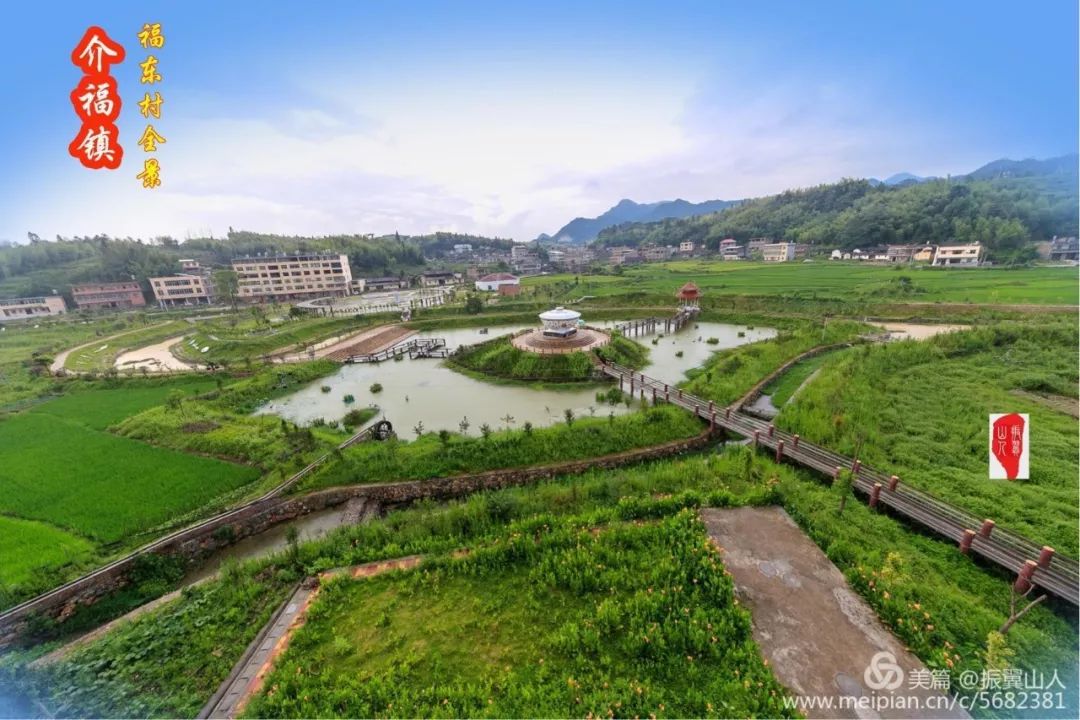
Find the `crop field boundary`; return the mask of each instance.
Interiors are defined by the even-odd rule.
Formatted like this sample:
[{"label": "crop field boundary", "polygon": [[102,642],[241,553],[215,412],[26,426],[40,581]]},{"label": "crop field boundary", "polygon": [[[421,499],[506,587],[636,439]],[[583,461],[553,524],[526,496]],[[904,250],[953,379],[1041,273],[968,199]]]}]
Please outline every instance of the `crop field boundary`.
[{"label": "crop field boundary", "polygon": [[[93,603],[126,583],[126,575],[138,557],[148,554],[179,554],[194,558],[280,523],[319,510],[339,505],[355,497],[366,497],[382,505],[400,505],[427,498],[442,500],[482,491],[527,484],[596,469],[608,469],[689,452],[705,447],[713,437],[713,429],[707,428],[697,436],[597,457],[518,468],[507,468],[477,473],[422,480],[334,487],[295,497],[283,497],[282,493],[299,479],[294,476],[253,501],[162,537],[102,567],[0,613],[0,648],[13,643],[21,637],[32,615],[58,616],[74,605]],[[236,530],[228,540],[217,538],[215,530],[230,524]],[[351,444],[370,427],[345,442]]]}]

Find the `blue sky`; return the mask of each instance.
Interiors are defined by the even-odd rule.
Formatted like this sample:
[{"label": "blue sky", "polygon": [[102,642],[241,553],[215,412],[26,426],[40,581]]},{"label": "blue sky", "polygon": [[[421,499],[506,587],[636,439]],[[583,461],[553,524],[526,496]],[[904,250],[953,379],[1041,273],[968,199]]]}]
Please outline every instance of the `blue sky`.
[{"label": "blue sky", "polygon": [[[0,173],[0,240],[24,240],[28,230],[43,235],[194,236],[236,228],[299,234],[459,231],[526,239],[555,230],[576,215],[597,215],[625,196],[643,202],[682,197],[693,201],[754,196],[854,176],[963,173],[997,157],[1045,157],[1077,151],[1077,10],[1075,2],[707,2],[336,2],[286,3],[253,3],[21,3],[8,9],[8,56],[20,59],[6,89],[13,100],[0,118],[9,156]],[[118,122],[126,160],[116,172],[84,170],[66,151],[79,126],[67,97],[81,76],[68,55],[89,24],[99,24],[127,49],[128,59],[114,71],[126,106]],[[168,44],[158,53],[165,106],[156,128],[168,139],[158,152],[164,185],[148,192],[135,179],[145,156],[135,143],[146,122],[137,113],[139,61],[146,55],[134,38],[143,22],[162,22]]]}]

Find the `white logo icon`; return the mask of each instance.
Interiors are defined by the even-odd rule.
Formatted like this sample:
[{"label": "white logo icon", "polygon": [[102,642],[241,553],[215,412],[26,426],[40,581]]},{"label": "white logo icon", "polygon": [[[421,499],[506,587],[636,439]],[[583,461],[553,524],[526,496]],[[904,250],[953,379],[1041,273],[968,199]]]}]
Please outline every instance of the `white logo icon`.
[{"label": "white logo icon", "polygon": [[901,667],[897,664],[895,655],[887,651],[880,651],[873,656],[869,665],[864,672],[864,681],[871,690],[895,690],[903,683],[904,673]]}]

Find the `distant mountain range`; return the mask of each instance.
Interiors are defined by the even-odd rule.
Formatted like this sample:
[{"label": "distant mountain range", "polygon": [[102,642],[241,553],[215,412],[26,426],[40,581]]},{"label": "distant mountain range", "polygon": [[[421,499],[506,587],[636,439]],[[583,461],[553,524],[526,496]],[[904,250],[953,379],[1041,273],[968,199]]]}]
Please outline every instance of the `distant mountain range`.
[{"label": "distant mountain range", "polygon": [[[603,230],[625,223],[649,223],[669,219],[689,218],[716,212],[739,205],[744,200],[711,200],[698,203],[692,203],[681,199],[643,204],[625,199],[595,218],[576,217],[551,236],[543,232],[536,240],[545,243],[551,242],[580,245],[592,242]],[[1033,159],[1018,160],[1001,159],[990,162],[967,175],[954,175],[952,179],[989,180],[999,178],[1076,174],[1078,159],[1077,153],[1043,160]],[[921,176],[908,172],[900,172],[881,180],[869,177],[868,182],[874,186],[883,185],[897,187],[922,183],[942,179],[935,176]]]},{"label": "distant mountain range", "polygon": [[603,229],[628,222],[652,222],[672,218],[685,218],[719,211],[737,204],[740,201],[715,200],[693,203],[680,199],[644,204],[640,204],[628,199],[624,199],[598,217],[592,218],[578,217],[568,223],[557,232],[550,236],[543,234],[536,239],[540,241],[551,241],[569,244],[585,244],[593,241]]}]

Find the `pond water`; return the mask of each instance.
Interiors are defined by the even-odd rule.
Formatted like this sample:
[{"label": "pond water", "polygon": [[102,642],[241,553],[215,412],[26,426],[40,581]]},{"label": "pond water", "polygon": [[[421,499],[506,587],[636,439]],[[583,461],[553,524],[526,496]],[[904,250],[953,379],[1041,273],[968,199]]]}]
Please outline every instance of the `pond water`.
[{"label": "pond water", "polygon": [[[506,415],[511,416],[510,427],[519,427],[527,421],[538,427],[561,421],[567,408],[580,417],[627,412],[623,404],[613,408],[596,402],[596,394],[601,386],[561,389],[497,384],[474,379],[447,368],[440,359],[406,359],[375,364],[344,365],[338,372],[288,396],[268,403],[255,412],[263,414],[276,414],[302,425],[316,419],[338,420],[353,407],[377,404],[402,438],[411,436],[413,428],[422,421],[424,431],[457,430],[460,422],[467,417],[474,435],[485,422],[494,428],[507,427]],[[712,352],[775,336],[775,329],[703,322],[688,326],[673,335],[643,334],[634,338],[651,350],[650,363],[643,372],[673,384],[682,380],[686,371],[704,364]],[[443,337],[450,349],[508,334],[534,325],[493,326],[485,336],[478,328],[441,330],[419,333],[416,337]],[[357,399],[353,405],[346,404],[342,398],[349,393]],[[382,392],[372,393],[369,387],[376,382],[382,385]],[[331,386],[331,392],[322,393],[321,385]],[[707,344],[708,338],[718,338],[718,344]],[[593,324],[608,328],[616,322]]]}]

